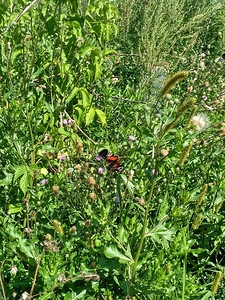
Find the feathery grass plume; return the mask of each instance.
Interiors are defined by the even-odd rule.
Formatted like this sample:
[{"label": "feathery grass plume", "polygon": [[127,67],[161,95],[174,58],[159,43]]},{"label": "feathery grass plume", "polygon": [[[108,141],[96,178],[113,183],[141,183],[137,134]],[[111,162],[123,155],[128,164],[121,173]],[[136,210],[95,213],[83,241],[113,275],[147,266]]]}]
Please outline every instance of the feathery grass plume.
[{"label": "feathery grass plume", "polygon": [[202,222],[204,218],[204,216],[201,212],[200,215],[199,213],[193,222],[192,227],[194,230],[198,229]]},{"label": "feathery grass plume", "polygon": [[191,107],[196,103],[197,99],[195,98],[192,98],[188,99],[182,103],[182,104],[178,106],[177,111],[177,112],[184,113]]},{"label": "feathery grass plume", "polygon": [[184,147],[184,148],[180,156],[179,163],[178,162],[179,167],[183,166],[186,159],[188,158],[193,145],[193,141],[191,141],[188,146]]},{"label": "feathery grass plume", "polygon": [[218,213],[222,207],[222,206],[225,201],[225,199],[224,199],[216,206],[215,210],[217,214]]},{"label": "feathery grass plume", "polygon": [[202,204],[208,188],[208,184],[204,184],[202,188],[198,199],[197,204],[195,211],[195,213]]},{"label": "feathery grass plume", "polygon": [[181,71],[174,73],[165,83],[163,87],[160,92],[160,95],[163,96],[164,96],[169,93],[169,92],[175,85],[175,84],[184,79],[188,76],[189,73],[186,71]]},{"label": "feathery grass plume", "polygon": [[53,220],[53,225],[55,229],[55,231],[59,233],[60,234],[64,235],[64,232],[60,222],[57,220]]},{"label": "feathery grass plume", "polygon": [[223,274],[222,271],[218,271],[215,276],[213,281],[211,291],[214,296],[217,292],[220,284],[220,283],[223,278]]},{"label": "feathery grass plume", "polygon": [[191,123],[192,119],[196,113],[196,112],[198,108],[198,106],[196,105],[194,105],[186,121],[186,128],[189,128],[192,122]]}]

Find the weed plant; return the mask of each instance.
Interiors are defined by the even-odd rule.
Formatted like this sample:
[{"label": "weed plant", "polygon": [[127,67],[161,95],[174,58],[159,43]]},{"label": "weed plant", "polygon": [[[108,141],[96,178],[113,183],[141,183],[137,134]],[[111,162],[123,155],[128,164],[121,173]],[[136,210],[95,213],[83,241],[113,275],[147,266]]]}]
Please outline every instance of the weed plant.
[{"label": "weed plant", "polygon": [[[133,66],[129,65],[130,57],[118,52],[120,48],[115,46],[118,40],[118,10],[114,5],[126,5],[117,2],[113,5],[106,1],[59,1],[33,1],[29,5],[23,1],[4,1],[0,7],[0,33],[1,37],[0,60],[1,96],[0,117],[0,191],[0,298],[5,299],[182,299],[224,299],[223,275],[224,271],[224,229],[225,173],[224,137],[225,133],[224,106],[224,35],[220,29],[222,15],[210,16],[224,4],[218,1],[209,4],[195,3],[197,8],[189,1],[146,2],[137,12],[135,24],[141,35],[131,34],[131,23],[124,17],[122,31],[128,42],[136,36],[138,41],[146,36],[141,64],[151,69],[141,82],[142,89],[132,84],[136,79],[137,61],[133,59]],[[104,148],[115,154],[115,162],[111,165],[99,154]],[[202,28],[204,19],[211,20],[210,31],[202,42],[197,37],[203,34]],[[189,48],[185,49],[182,42],[190,31],[189,26],[194,28]],[[132,1],[123,13],[134,17],[133,9],[138,7],[138,2]],[[157,21],[149,33],[147,23],[152,17]],[[111,170],[115,163],[122,163],[123,170]],[[167,64],[157,64],[165,56]],[[161,37],[157,36],[157,28],[161,28]],[[122,73],[118,75],[118,68],[122,68]]]}]

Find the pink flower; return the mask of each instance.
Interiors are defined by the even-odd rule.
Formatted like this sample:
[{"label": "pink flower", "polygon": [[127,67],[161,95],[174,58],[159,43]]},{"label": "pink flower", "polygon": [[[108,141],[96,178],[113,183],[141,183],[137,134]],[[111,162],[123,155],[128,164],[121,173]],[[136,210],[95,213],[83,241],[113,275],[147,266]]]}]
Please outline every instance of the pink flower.
[{"label": "pink flower", "polygon": [[135,137],[131,135],[129,137],[129,141],[134,141],[135,139]]},{"label": "pink flower", "polygon": [[45,180],[44,178],[41,182],[41,184],[45,185],[47,182],[46,178]]},{"label": "pink flower", "polygon": [[63,154],[60,156],[61,161],[62,160],[66,160],[67,156]]},{"label": "pink flower", "polygon": [[101,167],[99,167],[98,170],[99,173],[102,174],[104,173],[105,169]]},{"label": "pink flower", "polygon": [[115,202],[117,202],[117,204],[120,200],[118,196],[115,197]]},{"label": "pink flower", "polygon": [[101,160],[102,157],[99,155],[98,155],[94,158],[98,161],[102,161]]},{"label": "pink flower", "polygon": [[69,122],[67,120],[63,120],[63,124],[65,125]]}]

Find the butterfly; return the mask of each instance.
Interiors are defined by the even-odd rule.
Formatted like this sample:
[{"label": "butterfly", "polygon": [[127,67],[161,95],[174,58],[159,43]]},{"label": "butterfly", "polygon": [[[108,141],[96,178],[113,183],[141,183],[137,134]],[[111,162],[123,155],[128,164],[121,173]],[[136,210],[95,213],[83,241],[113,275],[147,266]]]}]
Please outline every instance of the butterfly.
[{"label": "butterfly", "polygon": [[100,157],[105,159],[109,169],[110,170],[121,172],[122,170],[122,164],[120,159],[121,158],[111,153],[109,153],[107,149],[103,149],[99,154]]}]

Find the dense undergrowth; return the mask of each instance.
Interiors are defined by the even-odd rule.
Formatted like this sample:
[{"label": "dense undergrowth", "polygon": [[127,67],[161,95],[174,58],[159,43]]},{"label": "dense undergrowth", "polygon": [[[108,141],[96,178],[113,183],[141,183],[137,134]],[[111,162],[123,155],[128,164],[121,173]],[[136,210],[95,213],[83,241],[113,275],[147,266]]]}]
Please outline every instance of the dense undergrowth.
[{"label": "dense undergrowth", "polygon": [[[224,3],[220,1],[169,0],[165,1],[71,1],[34,1],[30,3],[20,1],[4,1],[0,6],[0,98],[0,166],[0,299],[7,299],[224,299],[223,275],[225,250],[224,243],[225,159],[224,151],[225,123],[224,114],[225,104],[225,50]],[[99,155],[103,148],[113,153],[116,157]]]}]

